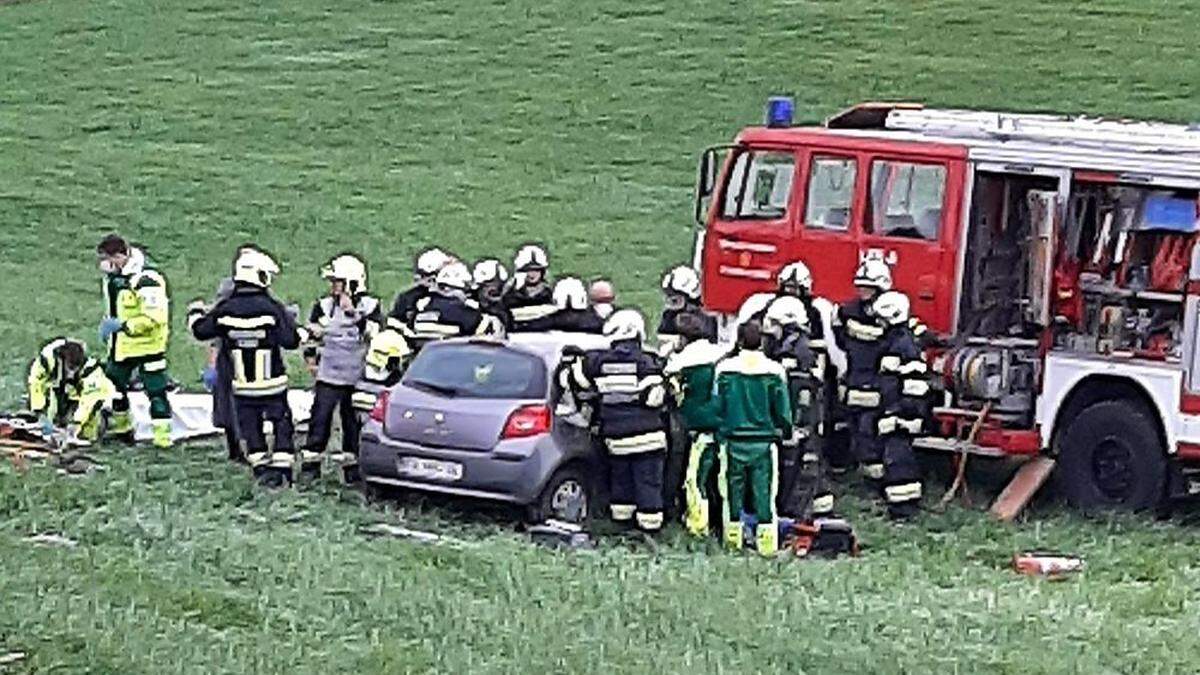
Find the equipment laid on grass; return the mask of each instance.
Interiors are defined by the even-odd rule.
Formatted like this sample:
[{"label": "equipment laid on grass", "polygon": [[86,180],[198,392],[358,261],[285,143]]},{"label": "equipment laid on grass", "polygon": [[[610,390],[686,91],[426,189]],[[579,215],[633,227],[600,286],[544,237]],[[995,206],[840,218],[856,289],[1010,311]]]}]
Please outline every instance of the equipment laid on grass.
[{"label": "equipment laid on grass", "polygon": [[1043,552],[1022,552],[1014,555],[1012,559],[1012,567],[1018,573],[1031,576],[1041,576],[1053,580],[1063,580],[1069,576],[1083,571],[1085,567],[1084,561],[1077,556]]}]

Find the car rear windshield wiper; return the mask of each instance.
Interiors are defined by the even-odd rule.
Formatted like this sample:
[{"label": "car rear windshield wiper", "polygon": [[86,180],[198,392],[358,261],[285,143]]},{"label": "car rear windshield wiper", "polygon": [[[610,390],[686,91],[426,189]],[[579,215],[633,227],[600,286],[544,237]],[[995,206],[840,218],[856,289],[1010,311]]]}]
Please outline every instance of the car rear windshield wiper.
[{"label": "car rear windshield wiper", "polygon": [[412,380],[404,382],[405,385],[424,390],[440,395],[448,397],[456,397],[461,391],[451,386],[434,383],[421,380]]}]

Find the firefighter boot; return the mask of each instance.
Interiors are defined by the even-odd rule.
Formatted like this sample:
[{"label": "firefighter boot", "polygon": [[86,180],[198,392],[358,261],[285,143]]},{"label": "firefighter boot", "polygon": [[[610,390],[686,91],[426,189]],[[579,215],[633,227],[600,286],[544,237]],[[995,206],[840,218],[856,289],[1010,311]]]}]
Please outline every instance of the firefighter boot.
[{"label": "firefighter boot", "polygon": [[132,440],[134,429],[132,417],[130,411],[115,411],[112,413],[109,421],[108,430],[109,435],[116,439],[124,442],[128,442]]},{"label": "firefighter boot", "polygon": [[756,528],[756,542],[757,552],[764,557],[774,557],[778,551],[778,525],[774,522],[764,524],[759,524]]},{"label": "firefighter boot", "polygon": [[172,446],[170,420],[159,419],[153,421],[153,446],[160,449],[168,449]]},{"label": "firefighter boot", "polygon": [[741,551],[743,547],[743,524],[739,521],[727,521],[724,526],[723,537],[727,548],[733,551]]}]

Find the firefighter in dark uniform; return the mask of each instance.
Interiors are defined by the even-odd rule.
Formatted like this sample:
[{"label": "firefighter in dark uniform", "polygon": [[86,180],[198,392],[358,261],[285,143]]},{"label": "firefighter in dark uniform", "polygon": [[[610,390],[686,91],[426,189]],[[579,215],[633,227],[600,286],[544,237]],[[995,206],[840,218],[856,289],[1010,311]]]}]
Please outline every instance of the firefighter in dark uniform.
[{"label": "firefighter in dark uniform", "polygon": [[503,303],[503,297],[506,285],[509,279],[509,273],[501,262],[493,258],[479,260],[472,268],[473,291],[472,295],[481,310],[485,313],[495,316],[500,320],[506,331],[512,329],[512,316]]},{"label": "firefighter in dark uniform", "polygon": [[503,326],[497,317],[483,313],[474,301],[468,297],[472,282],[471,274],[464,263],[451,262],[439,271],[432,294],[418,302],[417,311],[408,330],[413,348],[417,350],[426,343],[447,338],[467,336],[502,336],[504,332]]},{"label": "firefighter in dark uniform", "polygon": [[881,404],[877,369],[884,330],[875,317],[872,304],[877,297],[891,288],[891,276],[889,266],[881,260],[869,258],[859,265],[853,281],[859,296],[839,308],[835,318],[834,335],[847,360],[847,371],[839,391],[839,400],[850,428],[850,446],[853,459],[858,462],[863,475],[870,480],[879,482],[883,477],[882,450],[877,438],[876,423]]},{"label": "firefighter in dark uniform", "polygon": [[[277,487],[291,483],[294,458],[293,423],[287,398],[288,380],[283,351],[297,349],[307,338],[307,332],[298,328],[294,317],[268,290],[279,267],[269,255],[257,249],[242,250],[234,266],[234,287],[229,297],[207,311],[201,303],[194,303],[189,309],[188,324],[194,336],[200,340],[220,339],[220,348],[228,354],[233,371],[232,387],[239,439],[255,476],[264,486]],[[301,453],[301,471],[312,476],[319,473],[319,457]],[[264,426],[268,420],[273,425],[274,447],[268,450]]]},{"label": "firefighter in dark uniform", "polygon": [[604,322],[589,306],[586,287],[581,280],[573,277],[566,277],[557,281],[553,290],[553,299],[557,310],[542,318],[531,321],[526,324],[526,331],[556,331],[598,334],[602,333]]},{"label": "firefighter in dark uniform", "polygon": [[889,291],[880,295],[874,304],[874,313],[885,327],[879,364],[879,387],[882,399],[882,410],[877,425],[882,451],[884,471],[882,485],[889,516],[894,519],[905,519],[916,515],[922,495],[919,466],[912,445],[913,438],[921,434],[929,414],[929,393],[928,368],[922,348],[910,322],[910,301],[905,295],[897,291]]},{"label": "firefighter in dark uniform", "polygon": [[666,392],[663,376],[656,357],[644,350],[645,322],[637,310],[621,310],[614,313],[604,325],[604,334],[611,339],[611,348],[587,352],[583,359],[576,361],[572,374],[573,386],[580,391],[580,398],[593,398],[598,418],[598,431],[608,451],[610,467],[610,506],[612,519],[620,524],[634,521],[640,530],[651,534],[662,529],[664,518],[663,472],[667,440],[662,415]]},{"label": "firefighter in dark uniform", "polygon": [[662,281],[664,308],[656,332],[659,342],[658,354],[665,358],[681,346],[682,338],[677,321],[678,317],[685,314],[695,315],[702,322],[706,339],[714,341],[718,339],[716,318],[703,310],[700,303],[701,295],[700,279],[695,270],[686,266],[677,266],[666,273]]},{"label": "firefighter in dark uniform", "polygon": [[504,307],[510,312],[512,324],[510,329],[514,332],[530,330],[530,322],[539,320],[556,311],[552,288],[547,276],[548,266],[548,256],[541,246],[531,244],[520,247],[514,259],[514,276],[506,288],[502,300]]},{"label": "firefighter in dark uniform", "polygon": [[792,404],[794,431],[791,437],[781,441],[779,509],[783,515],[801,519],[829,517],[833,512],[834,496],[825,479],[825,458],[819,431],[825,416],[824,362],[811,346],[807,309],[799,298],[783,295],[771,303],[764,317],[764,333],[772,336],[767,356],[783,365],[787,375],[789,394]]},{"label": "firefighter in dark uniform", "polygon": [[412,323],[419,302],[431,294],[438,272],[454,258],[439,248],[430,248],[417,255],[414,266],[414,285],[397,295],[387,321],[387,327],[404,333]]}]

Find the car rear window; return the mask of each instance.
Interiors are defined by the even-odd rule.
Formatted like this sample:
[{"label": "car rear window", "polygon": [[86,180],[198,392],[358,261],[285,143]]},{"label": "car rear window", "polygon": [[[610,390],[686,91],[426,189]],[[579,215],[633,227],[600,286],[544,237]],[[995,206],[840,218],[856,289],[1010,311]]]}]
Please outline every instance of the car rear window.
[{"label": "car rear window", "polygon": [[498,345],[462,343],[434,343],[423,348],[406,372],[402,382],[406,386],[445,396],[490,399],[540,399],[546,396],[547,379],[545,363],[539,357]]}]

